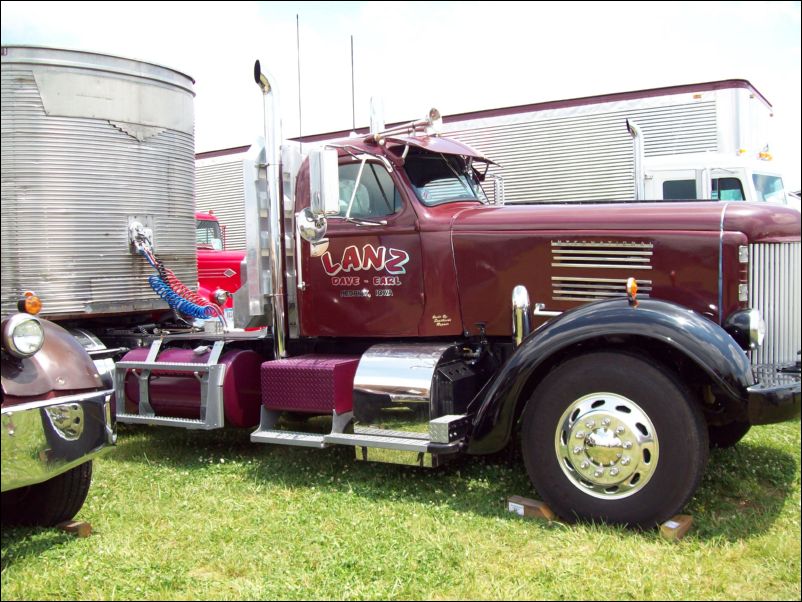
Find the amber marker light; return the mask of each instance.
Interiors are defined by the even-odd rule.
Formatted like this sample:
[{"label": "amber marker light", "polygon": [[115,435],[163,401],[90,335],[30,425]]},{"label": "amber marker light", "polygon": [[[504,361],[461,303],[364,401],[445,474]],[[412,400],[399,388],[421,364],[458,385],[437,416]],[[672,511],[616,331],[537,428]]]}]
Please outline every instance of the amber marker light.
[{"label": "amber marker light", "polygon": [[638,306],[637,297],[638,287],[636,279],[633,277],[627,278],[626,286],[626,290],[629,303],[634,307]]},{"label": "amber marker light", "polygon": [[32,315],[36,315],[42,310],[42,303],[39,297],[31,291],[26,291],[18,303],[18,310]]}]

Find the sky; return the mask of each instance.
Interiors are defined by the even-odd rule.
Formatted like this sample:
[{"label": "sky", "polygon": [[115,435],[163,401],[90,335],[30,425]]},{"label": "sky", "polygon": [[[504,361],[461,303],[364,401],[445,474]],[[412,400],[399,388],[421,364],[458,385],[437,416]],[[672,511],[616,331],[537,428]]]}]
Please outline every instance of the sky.
[{"label": "sky", "polygon": [[[291,2],[229,2],[2,2],[2,45],[29,44],[106,53],[160,64],[188,74],[195,80],[196,152],[248,145],[262,130],[262,98],[252,76],[255,58],[278,81],[284,138],[352,128],[351,35],[354,43],[354,106],[356,127],[368,126],[370,97],[382,97],[386,122],[419,119],[434,105],[443,115],[523,104],[726,79],[746,79],[773,104],[771,151],[789,190],[800,190],[801,39],[800,2]],[[300,40],[300,83],[299,87],[296,17]]]}]

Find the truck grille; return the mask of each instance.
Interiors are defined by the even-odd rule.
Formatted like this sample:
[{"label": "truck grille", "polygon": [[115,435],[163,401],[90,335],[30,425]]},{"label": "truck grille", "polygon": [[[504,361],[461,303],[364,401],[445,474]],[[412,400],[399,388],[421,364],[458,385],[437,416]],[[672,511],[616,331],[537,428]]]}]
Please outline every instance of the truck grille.
[{"label": "truck grille", "polygon": [[752,365],[793,363],[799,359],[797,354],[802,344],[802,305],[800,293],[801,264],[800,241],[790,243],[769,243],[753,244],[749,246],[749,305],[760,310],[766,322],[766,337],[762,347],[750,353]]}]

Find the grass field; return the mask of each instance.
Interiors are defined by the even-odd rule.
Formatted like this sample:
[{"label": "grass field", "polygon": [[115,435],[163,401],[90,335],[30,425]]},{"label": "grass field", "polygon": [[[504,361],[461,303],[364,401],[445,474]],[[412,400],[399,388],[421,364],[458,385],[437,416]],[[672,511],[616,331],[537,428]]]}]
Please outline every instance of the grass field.
[{"label": "grass field", "polygon": [[735,449],[713,451],[702,486],[685,511],[695,517],[691,533],[678,543],[661,539],[656,531],[636,532],[608,526],[544,523],[507,513],[504,500],[511,494],[535,497],[519,459],[464,459],[437,471],[390,465],[356,463],[349,449],[309,450],[250,444],[247,432],[194,433],[163,428],[121,427],[118,449],[95,462],[95,479],[86,504],[77,518],[91,522],[94,534],[83,540],[54,529],[5,529],[2,534],[2,600],[300,599],[727,599],[747,600],[800,599],[800,422],[754,428]]}]

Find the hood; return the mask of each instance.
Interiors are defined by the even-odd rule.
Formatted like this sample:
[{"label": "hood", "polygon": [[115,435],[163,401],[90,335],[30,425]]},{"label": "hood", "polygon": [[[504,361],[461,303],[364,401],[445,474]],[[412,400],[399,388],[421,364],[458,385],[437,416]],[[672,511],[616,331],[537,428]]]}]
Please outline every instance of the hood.
[{"label": "hood", "polygon": [[456,215],[451,228],[456,232],[546,230],[619,231],[623,230],[662,231],[717,231],[722,228],[727,231],[744,233],[750,242],[784,242],[800,240],[800,214],[792,209],[775,205],[738,202],[663,202],[538,205],[507,205],[503,207],[484,207],[466,210]]}]

